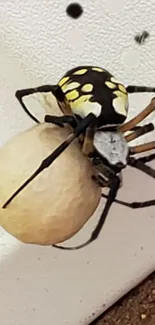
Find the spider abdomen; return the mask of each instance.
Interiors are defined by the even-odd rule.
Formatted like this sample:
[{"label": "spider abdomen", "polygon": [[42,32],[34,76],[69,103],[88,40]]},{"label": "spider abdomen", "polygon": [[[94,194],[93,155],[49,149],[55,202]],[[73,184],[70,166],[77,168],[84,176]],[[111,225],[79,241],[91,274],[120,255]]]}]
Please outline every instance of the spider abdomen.
[{"label": "spider abdomen", "polygon": [[58,84],[61,88],[72,110],[73,114],[78,115],[82,118],[86,117],[89,113],[93,113],[97,118],[98,122],[98,126],[116,124],[114,125],[122,124],[127,117],[128,109],[128,94],[123,84],[116,80],[114,76],[106,70],[99,67],[87,66],[81,66],[68,71],[64,76],[59,82]]}]

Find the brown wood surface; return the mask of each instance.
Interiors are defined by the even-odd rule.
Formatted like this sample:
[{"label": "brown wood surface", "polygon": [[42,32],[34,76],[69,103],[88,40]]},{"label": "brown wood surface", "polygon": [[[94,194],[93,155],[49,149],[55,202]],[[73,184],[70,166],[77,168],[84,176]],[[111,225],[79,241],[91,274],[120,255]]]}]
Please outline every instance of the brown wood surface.
[{"label": "brown wood surface", "polygon": [[155,272],[150,276],[142,283],[137,287],[131,291],[123,298],[119,301],[97,320],[90,324],[93,325],[155,325]]}]

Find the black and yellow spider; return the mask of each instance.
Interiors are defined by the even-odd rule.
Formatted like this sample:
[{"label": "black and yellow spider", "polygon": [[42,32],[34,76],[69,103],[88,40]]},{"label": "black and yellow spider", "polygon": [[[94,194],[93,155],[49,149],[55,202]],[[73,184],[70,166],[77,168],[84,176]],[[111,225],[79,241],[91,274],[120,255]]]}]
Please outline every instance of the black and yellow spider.
[{"label": "black and yellow spider", "polygon": [[[97,238],[113,201],[115,201],[130,207],[136,208],[155,205],[155,200],[144,202],[138,202],[128,203],[116,200],[116,195],[120,185],[120,171],[128,165],[138,168],[155,179],[155,171],[144,163],[155,158],[155,154],[151,154],[150,156],[137,159],[130,157],[134,154],[151,150],[155,148],[155,141],[137,146],[129,147],[128,142],[144,134],[154,130],[154,126],[152,123],[142,126],[138,126],[139,123],[155,110],[155,99],[153,99],[147,107],[139,114],[134,118],[128,122],[124,123],[127,117],[129,105],[128,98],[128,93],[149,92],[155,92],[155,88],[142,86],[133,86],[131,85],[126,87],[121,83],[111,74],[106,70],[100,67],[90,66],[81,66],[68,71],[58,83],[57,85],[44,85],[40,87],[21,90],[16,91],[16,96],[25,111],[35,122],[39,123],[36,117],[32,115],[26,107],[23,101],[23,97],[39,92],[45,93],[50,92],[54,95],[63,114],[62,116],[45,115],[45,122],[57,124],[62,127],[67,123],[73,128],[73,131],[68,137],[57,149],[46,158],[42,162],[38,169],[30,177],[7,201],[3,206],[4,209],[22,189],[31,182],[44,169],[49,167],[52,163],[69,145],[74,139],[78,137],[81,144],[83,154],[90,157],[97,168],[98,174],[95,179],[102,187],[107,186],[110,188],[105,207],[99,222],[90,239],[84,244],[77,247],[79,248],[84,246]],[[127,131],[131,131],[130,135],[123,135]],[[53,246],[65,249],[64,247],[53,245]]]}]

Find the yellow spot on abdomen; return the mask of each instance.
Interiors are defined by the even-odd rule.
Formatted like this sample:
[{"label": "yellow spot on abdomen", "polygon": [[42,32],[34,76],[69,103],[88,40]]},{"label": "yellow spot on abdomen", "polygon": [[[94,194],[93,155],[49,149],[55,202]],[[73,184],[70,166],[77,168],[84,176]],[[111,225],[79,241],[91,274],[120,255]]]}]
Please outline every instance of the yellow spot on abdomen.
[{"label": "yellow spot on abdomen", "polygon": [[69,102],[70,101],[71,101],[79,97],[79,92],[77,90],[73,90],[69,92],[66,94],[66,97]]},{"label": "yellow spot on abdomen", "polygon": [[77,75],[83,75],[84,74],[89,70],[85,69],[81,69],[76,71],[72,74]]},{"label": "yellow spot on abdomen", "polygon": [[97,67],[93,67],[92,70],[99,72],[103,72],[104,70],[104,69]]},{"label": "yellow spot on abdomen", "polygon": [[70,83],[66,83],[61,87],[64,93],[65,92],[66,92],[70,90],[73,90],[79,87],[80,85],[80,83],[76,82],[72,82]]},{"label": "yellow spot on abdomen", "polygon": [[117,88],[116,87],[116,84],[112,83],[113,82],[106,81],[105,84],[108,88],[113,89]]},{"label": "yellow spot on abdomen", "polygon": [[66,83],[70,78],[71,77],[65,77],[61,79],[58,83],[58,84],[60,87]]},{"label": "yellow spot on abdomen", "polygon": [[93,85],[91,84],[87,84],[83,85],[84,86],[80,89],[84,92],[91,92],[93,89]]},{"label": "yellow spot on abdomen", "polygon": [[124,86],[120,84],[118,87],[119,87],[120,91],[121,91],[126,94],[127,92]]},{"label": "yellow spot on abdomen", "polygon": [[89,99],[93,96],[89,94],[90,95],[83,95],[81,96],[76,100],[72,103],[71,104],[73,108],[78,107],[80,108],[78,109],[82,109],[82,106],[84,102],[89,101]]},{"label": "yellow spot on abdomen", "polygon": [[76,100],[72,102],[71,100],[70,105],[73,113],[78,115],[82,117],[83,118],[87,116],[90,113],[94,114],[97,118],[101,113],[102,108],[100,104],[96,102],[91,102],[90,99],[93,96],[91,95],[85,95],[81,96]]},{"label": "yellow spot on abdomen", "polygon": [[111,82],[113,82],[117,84],[120,84],[120,82],[116,79],[113,77],[111,77]]},{"label": "yellow spot on abdomen", "polygon": [[121,97],[125,99],[129,98],[128,97],[127,93],[124,93],[118,90],[117,90],[113,92],[117,97]]},{"label": "yellow spot on abdomen", "polygon": [[128,96],[126,92],[126,94],[120,91],[115,91],[113,92],[117,97],[113,99],[113,107],[116,112],[122,115],[127,116],[128,108]]}]

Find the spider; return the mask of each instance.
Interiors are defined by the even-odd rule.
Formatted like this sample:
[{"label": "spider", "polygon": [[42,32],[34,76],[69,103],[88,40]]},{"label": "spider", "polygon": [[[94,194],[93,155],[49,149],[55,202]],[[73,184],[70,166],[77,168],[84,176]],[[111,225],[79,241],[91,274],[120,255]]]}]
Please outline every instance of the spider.
[{"label": "spider", "polygon": [[[124,123],[128,113],[128,93],[155,92],[155,87],[136,86],[130,85],[126,87],[121,83],[109,72],[101,67],[89,66],[80,66],[68,71],[60,80],[57,85],[45,85],[35,88],[24,89],[16,91],[16,96],[24,110],[35,122],[40,123],[38,119],[30,113],[23,101],[23,97],[39,92],[45,93],[50,92],[54,95],[63,114],[62,116],[45,115],[45,122],[55,124],[61,127],[68,123],[72,128],[72,131],[68,137],[56,150],[43,160],[38,168],[11,196],[2,207],[5,209],[16,196],[21,191],[39,174],[46,168],[48,168],[52,163],[70,144],[77,137],[80,143],[83,154],[92,159],[92,163],[96,166],[97,175],[91,177],[102,187],[109,187],[109,192],[108,196],[102,194],[107,200],[99,221],[89,240],[83,244],[75,247],[65,247],[57,245],[53,245],[53,247],[72,250],[82,248],[97,239],[113,202],[116,202],[132,208],[140,208],[155,205],[155,200],[128,203],[116,199],[117,193],[121,185],[121,173],[124,168],[129,165],[138,169],[152,177],[155,178],[155,170],[145,164],[155,158],[155,154],[137,159],[133,157],[133,155],[151,150],[155,148],[155,141],[136,146],[128,146],[128,143],[136,138],[154,130],[154,125],[151,123],[141,126],[137,125],[155,110],[155,98],[153,98],[148,106],[140,113],[128,122]],[[128,135],[124,135],[127,131],[131,131]]]}]

